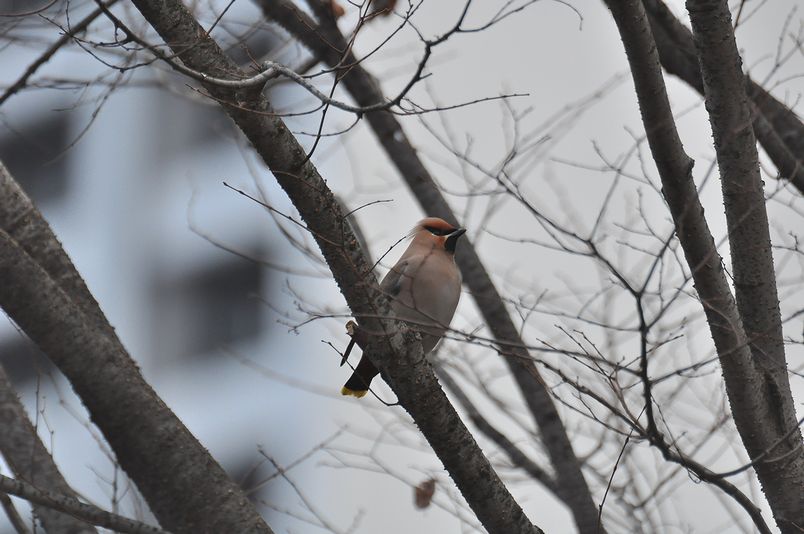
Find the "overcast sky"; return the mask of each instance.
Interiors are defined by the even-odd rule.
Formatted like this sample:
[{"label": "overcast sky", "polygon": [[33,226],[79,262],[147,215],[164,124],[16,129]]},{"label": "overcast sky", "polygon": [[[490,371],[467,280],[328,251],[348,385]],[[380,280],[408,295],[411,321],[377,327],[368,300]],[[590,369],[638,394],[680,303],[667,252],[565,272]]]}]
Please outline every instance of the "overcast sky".
[{"label": "overcast sky", "polygon": [[[285,243],[272,218],[221,184],[224,180],[255,192],[255,176],[273,206],[292,214],[290,203],[249,151],[242,149],[204,107],[158,89],[130,88],[114,93],[76,149],[88,181],[68,209],[47,216],[145,374],[168,403],[223,464],[231,468],[244,458],[258,459],[258,445],[286,465],[334,435],[338,455],[318,452],[291,473],[306,497],[342,533],[356,520],[358,533],[447,532],[471,531],[453,515],[475,521],[400,407],[387,408],[369,396],[359,401],[337,395],[349,371],[337,366],[337,355],[322,340],[345,346],[344,316],[317,320],[292,331],[313,312],[340,314],[346,305],[324,269]],[[510,147],[514,114],[519,132],[537,142],[515,170],[524,196],[544,213],[584,235],[590,231],[615,175],[593,169],[621,159],[644,132],[617,27],[602,2],[542,0],[482,32],[457,35],[433,51],[428,78],[409,95],[419,106],[449,106],[489,97],[519,95],[438,113],[403,117],[403,125],[472,238],[505,297],[524,301],[547,290],[563,297],[573,285],[586,289],[598,283],[598,268],[580,258],[501,238],[544,238],[534,217],[512,199],[474,195],[467,178],[482,190],[488,185],[477,172],[467,171],[439,140],[448,139],[480,165],[495,170]],[[224,242],[237,245],[244,227],[261,229],[247,235],[263,243],[267,255],[292,269],[322,274],[316,277],[266,273],[263,344],[238,346],[236,352],[282,375],[267,377],[229,359],[202,370],[180,365],[161,367],[150,352],[149,304],[137,287],[136,255],[145,248],[166,259],[173,253],[190,263],[213,247],[189,229],[193,214],[201,226]],[[388,250],[425,214],[421,212],[363,121],[342,136],[324,138],[312,160],[350,209],[375,200],[390,200],[359,211],[359,219],[375,259]],[[802,15],[795,0],[745,2],[746,14],[758,9],[736,32],[745,67],[757,81],[768,76],[775,95],[801,113],[804,59],[800,49],[777,71],[772,70],[781,31],[801,35]],[[667,532],[742,532],[711,491],[681,475],[673,497],[661,506]],[[702,99],[675,78],[666,79],[685,149],[696,161],[696,179],[701,180],[715,157]],[[365,63],[390,96],[406,84],[424,50],[415,32],[406,27]],[[661,200],[645,186],[626,181],[610,202],[608,251],[618,251],[617,223],[634,222],[640,200],[659,227],[669,219]],[[560,503],[510,469],[511,489],[528,514],[545,532],[571,532],[571,518]],[[108,506],[94,468],[108,471],[108,463],[74,454],[92,438],[66,438],[63,446],[57,433],[54,448],[79,490]],[[425,1],[412,20],[425,37],[435,37],[453,26],[463,5],[462,1]],[[452,340],[441,348],[446,360],[466,358],[492,378],[504,369],[494,351]],[[59,54],[46,73],[89,76],[105,67],[78,49]],[[782,204],[793,197],[784,191],[768,206],[774,223],[771,236],[780,240],[800,226],[800,216]],[[393,33],[400,19],[388,16],[363,29],[355,47],[361,57]],[[721,239],[725,228],[718,183],[712,181],[701,193],[712,232]],[[314,102],[299,88],[284,85],[271,93],[280,111],[308,110]],[[0,109],[7,124],[20,124],[37,108],[39,95],[32,91]],[[281,511],[310,515],[287,483],[276,480],[269,494]],[[237,0],[216,31],[242,27],[257,19],[256,9],[247,0]],[[439,478],[435,505],[423,511],[413,509],[411,486],[432,476]],[[277,532],[313,533],[322,531],[283,512],[265,511]],[[464,332],[483,328],[470,296],[465,294],[453,325]],[[554,316],[529,322],[528,341],[560,339]],[[2,51],[3,83],[15,78],[35,51],[12,56]],[[484,23],[503,2],[475,2],[467,26]],[[519,395],[504,377],[491,384],[520,417]],[[323,130],[334,133],[352,124],[353,116],[330,109]],[[206,129],[214,132],[216,142],[176,156],[177,151]],[[708,333],[697,331],[679,351],[709,351]],[[316,131],[319,115],[288,120],[294,131]],[[802,308],[804,301],[793,280],[782,311]],[[511,431],[539,461],[545,456],[524,442],[532,438],[503,417]],[[695,394],[681,402],[686,416],[695,417],[703,405]],[[728,450],[712,461],[724,469],[738,465],[741,459]],[[356,9],[348,4],[340,28],[350,30],[356,19]],[[401,255],[404,243],[392,250],[381,264],[380,274]],[[579,435],[575,453],[589,452],[595,442]],[[791,377],[799,405],[804,396],[804,380]],[[627,171],[640,174],[643,166],[635,156],[627,162]],[[86,121],[93,108],[85,105],[71,112]],[[564,409],[570,427],[588,425]],[[644,171],[657,177],[643,145]],[[290,46],[282,54],[291,63],[301,56]],[[81,98],[73,93],[53,95],[51,102]],[[687,24],[682,2],[668,2]],[[378,393],[391,401],[391,390],[378,383]],[[627,338],[621,344],[623,356],[634,348]],[[801,348],[790,347],[789,357],[801,359]],[[795,277],[802,267],[794,261],[788,272]],[[188,94],[182,83],[172,83],[176,92]],[[144,70],[135,82],[155,78]],[[788,325],[800,337],[802,323]],[[213,20],[204,2],[205,23]],[[313,138],[299,135],[308,148]],[[91,239],[81,228],[94,227]],[[111,199],[127,199],[123,208]],[[631,251],[617,257],[627,263]],[[211,2],[218,11],[225,2]]]}]

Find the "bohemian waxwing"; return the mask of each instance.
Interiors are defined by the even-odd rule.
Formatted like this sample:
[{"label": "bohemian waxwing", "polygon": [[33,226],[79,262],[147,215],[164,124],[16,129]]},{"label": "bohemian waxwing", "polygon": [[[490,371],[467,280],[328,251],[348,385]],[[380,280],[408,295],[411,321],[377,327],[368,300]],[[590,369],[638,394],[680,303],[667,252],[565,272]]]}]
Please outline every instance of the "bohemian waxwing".
[{"label": "bohemian waxwing", "polygon": [[[442,219],[430,217],[419,222],[411,233],[412,241],[394,267],[389,271],[380,284],[381,289],[392,299],[391,310],[395,317],[408,322],[410,327],[420,332],[424,355],[429,353],[441,338],[452,319],[460,297],[462,277],[454,259],[455,248],[458,240],[467,230],[454,227]],[[351,395],[359,398],[365,395],[373,378],[377,375],[378,371],[368,358],[363,355],[350,378],[341,390],[342,395]]]}]

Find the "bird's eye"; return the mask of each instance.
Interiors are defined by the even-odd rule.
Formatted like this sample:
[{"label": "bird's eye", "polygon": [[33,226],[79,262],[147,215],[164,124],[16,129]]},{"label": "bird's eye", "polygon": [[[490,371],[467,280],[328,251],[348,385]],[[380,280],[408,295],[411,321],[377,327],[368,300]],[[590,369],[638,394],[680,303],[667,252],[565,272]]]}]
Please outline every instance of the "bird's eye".
[{"label": "bird's eye", "polygon": [[455,230],[451,228],[449,229],[443,229],[431,226],[425,226],[426,231],[427,230],[434,235],[438,236],[442,236],[447,235],[453,232]]}]

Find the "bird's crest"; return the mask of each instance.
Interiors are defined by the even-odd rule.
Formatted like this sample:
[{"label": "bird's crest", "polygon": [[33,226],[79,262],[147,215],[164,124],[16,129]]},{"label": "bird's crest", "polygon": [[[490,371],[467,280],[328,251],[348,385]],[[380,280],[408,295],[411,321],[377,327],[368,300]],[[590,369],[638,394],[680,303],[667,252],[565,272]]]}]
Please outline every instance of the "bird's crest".
[{"label": "bird's crest", "polygon": [[429,217],[419,221],[411,232],[412,235],[421,230],[426,230],[435,235],[446,235],[456,230],[456,228],[442,219],[435,217]]}]

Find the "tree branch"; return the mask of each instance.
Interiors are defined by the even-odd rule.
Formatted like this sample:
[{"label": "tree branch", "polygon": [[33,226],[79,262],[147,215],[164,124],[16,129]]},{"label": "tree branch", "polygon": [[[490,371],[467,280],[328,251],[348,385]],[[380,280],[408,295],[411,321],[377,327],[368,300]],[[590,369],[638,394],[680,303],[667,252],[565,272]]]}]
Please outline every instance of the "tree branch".
[{"label": "tree branch", "polygon": [[[469,288],[480,312],[499,345],[500,350],[541,433],[541,437],[556,474],[556,485],[561,487],[580,533],[605,534],[605,529],[598,524],[598,511],[551,395],[538,372],[504,303],[469,239],[465,236],[455,256],[462,273],[464,284]],[[361,107],[384,101],[384,96],[377,80],[365,70],[348,46],[344,37],[334,24],[320,25],[287,0],[256,0],[267,17],[279,23],[322,61],[334,69],[353,98]],[[426,214],[443,218],[452,224],[458,223],[454,213],[410,142],[396,117],[389,112],[377,111],[365,115],[376,136]]]},{"label": "tree branch", "polygon": [[[664,195],[676,226],[676,232],[683,249],[717,349],[735,422],[750,456],[756,456],[756,446],[763,450],[774,440],[766,435],[775,432],[773,421],[778,420],[778,400],[792,403],[792,398],[774,398],[764,393],[770,384],[765,373],[755,367],[745,330],[733,298],[692,178],[693,161],[685,153],[676,129],[651,31],[641,0],[607,1],[621,35],[631,69],[649,145],[661,177]],[[800,499],[800,491],[788,487],[794,499]],[[759,205],[764,210],[764,199],[760,191]],[[752,249],[734,252],[753,254]],[[757,431],[757,425],[765,425],[762,431]],[[766,493],[770,501],[775,497]]]},{"label": "tree branch", "polygon": [[[74,492],[64,479],[51,456],[42,443],[24,408],[10,382],[4,369],[0,365],[0,426],[3,430],[0,434],[0,452],[16,478],[21,480],[66,496],[75,496]],[[97,533],[96,529],[84,522],[45,506],[34,504],[34,512],[47,532],[68,532],[76,534],[88,534]]]},{"label": "tree branch", "polygon": [[136,484],[161,524],[174,532],[197,532],[210,529],[222,532],[271,532],[238,487],[145,382],[46,222],[4,167],[0,163],[0,280],[0,305],[66,376],[114,451],[121,466]]},{"label": "tree branch", "polygon": [[561,488],[557,486],[552,476],[543,469],[532,460],[504,434],[491,424],[480,412],[468,396],[444,368],[436,366],[436,374],[438,378],[455,397],[466,412],[469,418],[482,434],[491,440],[505,452],[512,464],[521,469],[544,486],[562,500],[566,497],[560,494]]},{"label": "tree branch", "polygon": [[24,88],[27,84],[29,79],[62,48],[74,38],[78,34],[86,30],[92,22],[98,18],[104,11],[116,3],[119,0],[108,0],[102,7],[98,7],[81,20],[71,26],[70,33],[66,33],[55,42],[33,62],[29,65],[23,74],[0,95],[0,106],[12,96]]},{"label": "tree branch", "polygon": [[0,492],[0,505],[8,517],[10,524],[11,522],[12,527],[17,534],[30,534],[30,530],[21,516],[15,507],[9,496],[5,493]]},{"label": "tree branch", "polygon": [[[761,443],[742,435],[750,457],[755,457],[798,425],[788,376],[775,274],[764,194],[749,106],[728,4],[725,0],[688,0],[687,4],[702,73],[706,105],[710,118],[721,179],[729,238],[736,302],[753,358],[759,390],[753,395],[769,405]],[[804,452],[801,431],[796,431],[779,445],[778,454],[792,453],[787,462],[760,462],[755,467],[778,524],[784,533],[804,527]],[[755,434],[757,421],[752,420],[753,430]],[[735,413],[738,420],[743,414]]]},{"label": "tree branch", "polygon": [[[42,506],[48,507],[81,520],[81,524],[89,523],[111,529],[117,532],[128,534],[169,534],[168,532],[153,526],[108,512],[95,506],[83,503],[73,497],[39,489],[24,481],[0,475],[0,491],[12,495],[19,497]],[[77,532],[72,530],[48,530],[48,532]],[[86,532],[85,528],[80,532]]]},{"label": "tree branch", "polygon": [[[344,217],[334,196],[297,141],[257,89],[230,89],[207,84],[206,89],[223,107],[249,140],[295,205],[321,250],[350,308],[364,330],[373,335],[366,352],[381,371],[402,405],[410,414],[440,459],[480,521],[490,533],[542,532],[532,525],[494,471],[440,388],[430,365],[425,360],[415,335],[397,321],[380,318],[389,316],[389,300],[381,291],[354,235]],[[239,70],[223,53],[182,4],[175,0],[132,0],[136,7],[187,67],[217,77],[230,78],[240,76]]]},{"label": "tree branch", "polygon": [[[795,114],[746,75],[748,93],[753,102],[752,117],[755,132],[759,141],[777,168],[780,177],[788,179],[800,192],[804,194],[804,126]],[[644,5],[647,12],[662,66],[666,71],[679,77],[703,96],[704,87],[691,31],[679,21],[661,0],[645,0]]]}]

